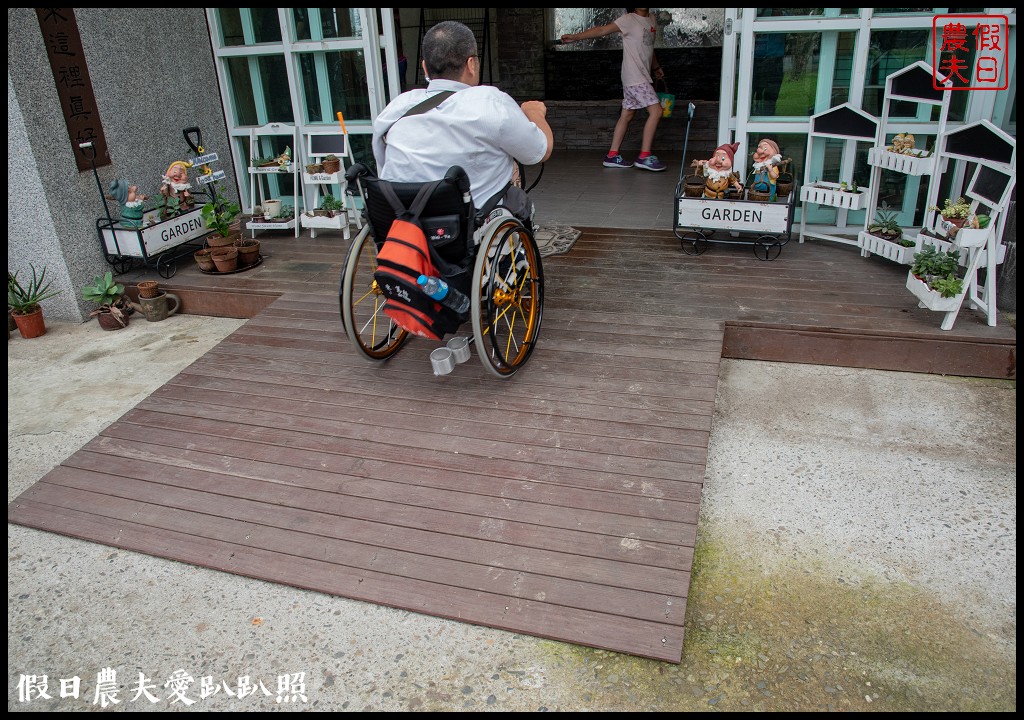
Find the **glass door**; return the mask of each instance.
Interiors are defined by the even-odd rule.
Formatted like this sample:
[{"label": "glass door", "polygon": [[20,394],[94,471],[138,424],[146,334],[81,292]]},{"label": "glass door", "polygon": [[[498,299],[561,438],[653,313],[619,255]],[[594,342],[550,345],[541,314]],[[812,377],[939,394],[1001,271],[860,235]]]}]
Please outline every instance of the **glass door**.
[{"label": "glass door", "polygon": [[[393,96],[399,94],[399,77],[386,78],[385,66],[398,67],[395,31],[397,8],[217,8],[206,11],[237,178],[247,177],[250,129],[272,123],[296,124],[299,138],[309,129],[340,126],[337,113],[341,112],[355,161],[372,164],[372,120]],[[291,176],[264,176],[266,196],[277,197],[292,195]],[[283,151],[274,138],[261,138],[255,156],[271,156]],[[251,210],[252,202],[246,187],[240,188],[244,205]],[[296,161],[301,161],[299,148],[291,148]]]}]

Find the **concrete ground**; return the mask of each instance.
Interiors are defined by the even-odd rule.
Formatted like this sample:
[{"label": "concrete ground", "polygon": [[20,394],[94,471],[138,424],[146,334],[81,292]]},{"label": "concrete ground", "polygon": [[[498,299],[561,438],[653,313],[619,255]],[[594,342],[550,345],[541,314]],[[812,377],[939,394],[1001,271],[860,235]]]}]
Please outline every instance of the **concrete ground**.
[{"label": "concrete ground", "polygon": [[[742,361],[724,361],[709,453],[682,664],[673,665],[533,638],[252,580],[16,526],[8,525],[8,709],[26,711],[155,710],[603,711],[744,710],[1012,711],[1016,709],[1016,382]],[[158,324],[137,319],[123,331],[103,332],[94,324],[48,323],[48,334],[35,340],[8,339],[8,501],[14,497],[242,323],[236,320],[176,315]]]}]

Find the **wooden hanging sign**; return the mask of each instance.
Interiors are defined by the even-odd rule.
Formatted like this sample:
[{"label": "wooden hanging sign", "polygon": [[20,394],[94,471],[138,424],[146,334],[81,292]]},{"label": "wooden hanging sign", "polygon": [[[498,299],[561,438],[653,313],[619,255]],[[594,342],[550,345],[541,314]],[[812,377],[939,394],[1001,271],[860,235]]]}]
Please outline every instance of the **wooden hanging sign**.
[{"label": "wooden hanging sign", "polygon": [[77,23],[73,8],[36,8],[36,12],[68,131],[71,146],[79,172],[89,170],[92,166],[90,155],[79,146],[91,141],[97,167],[111,164]]}]

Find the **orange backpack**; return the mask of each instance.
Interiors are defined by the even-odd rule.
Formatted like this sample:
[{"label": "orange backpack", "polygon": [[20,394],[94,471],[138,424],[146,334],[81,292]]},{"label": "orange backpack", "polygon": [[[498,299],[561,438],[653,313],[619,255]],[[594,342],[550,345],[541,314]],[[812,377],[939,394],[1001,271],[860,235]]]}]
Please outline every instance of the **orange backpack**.
[{"label": "orange backpack", "polygon": [[380,182],[379,186],[396,211],[396,218],[390,227],[387,237],[379,247],[377,258],[378,267],[373,276],[386,299],[383,311],[402,328],[413,334],[435,340],[442,340],[445,334],[456,331],[464,319],[447,307],[429,297],[416,282],[420,275],[440,277],[432,259],[431,250],[418,217],[440,181],[423,185],[411,206],[406,210],[386,182]]}]

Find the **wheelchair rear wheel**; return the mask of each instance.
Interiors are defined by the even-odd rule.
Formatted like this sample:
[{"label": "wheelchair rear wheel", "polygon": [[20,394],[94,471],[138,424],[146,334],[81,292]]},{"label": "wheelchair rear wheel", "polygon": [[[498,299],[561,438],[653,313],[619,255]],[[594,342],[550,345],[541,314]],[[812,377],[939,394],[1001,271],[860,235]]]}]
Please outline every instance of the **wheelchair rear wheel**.
[{"label": "wheelchair rear wheel", "polygon": [[400,327],[383,312],[385,299],[373,277],[377,267],[377,247],[370,233],[370,227],[367,223],[352,242],[346,260],[341,284],[339,301],[343,324],[348,337],[360,353],[371,360],[383,361],[395,354],[408,339],[409,333]]},{"label": "wheelchair rear wheel", "polygon": [[532,235],[516,218],[504,216],[492,220],[482,233],[483,239],[477,250],[474,278],[478,291],[472,294],[471,310],[475,344],[482,362],[487,369],[499,377],[509,377],[527,362],[534,349],[539,333],[543,310],[543,274],[540,254]]}]

